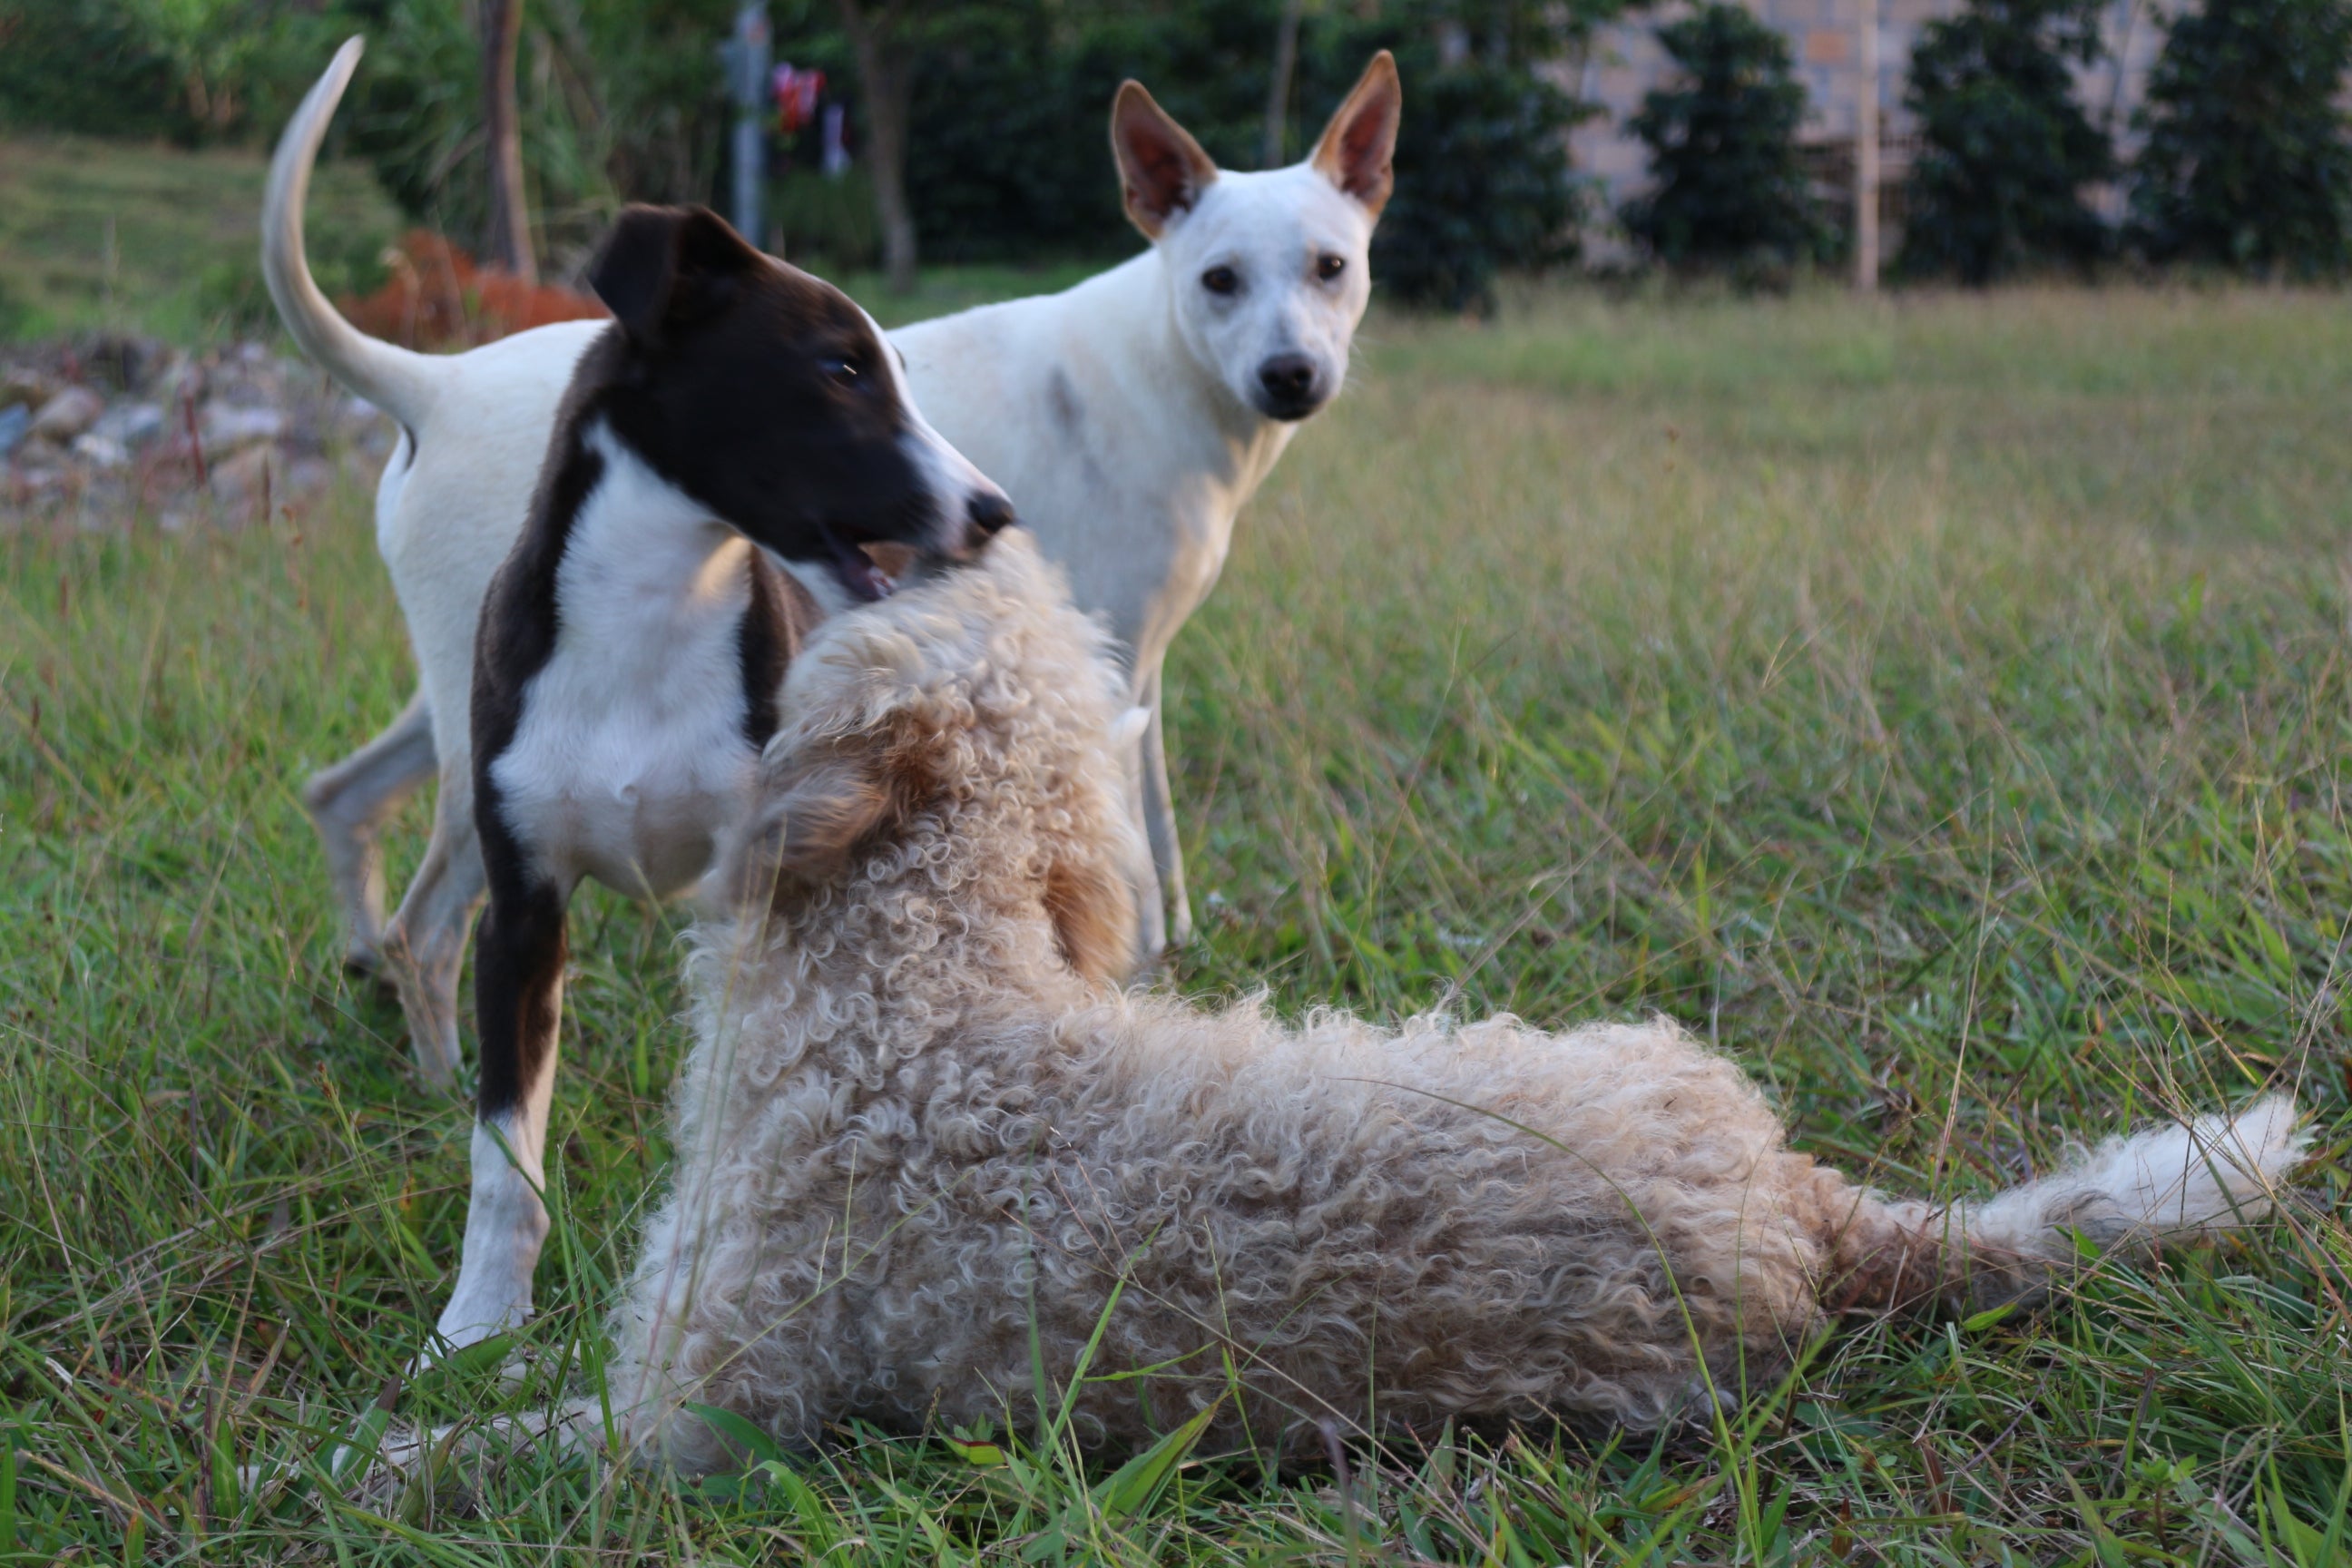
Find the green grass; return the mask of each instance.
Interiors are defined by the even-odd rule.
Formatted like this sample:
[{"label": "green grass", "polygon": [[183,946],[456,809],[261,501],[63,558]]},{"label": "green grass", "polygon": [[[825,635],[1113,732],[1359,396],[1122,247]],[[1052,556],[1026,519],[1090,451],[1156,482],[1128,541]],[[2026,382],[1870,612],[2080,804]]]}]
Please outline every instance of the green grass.
[{"label": "green grass", "polygon": [[[1589,294],[1533,294],[1493,328],[1375,318],[1349,396],[1303,435],[1244,523],[1223,587],[1176,647],[1171,729],[1203,937],[1181,967],[1187,988],[1399,1012],[1439,1001],[1558,1021],[1664,1010],[1719,1042],[1771,1089],[1805,1148],[1906,1193],[1979,1194],[2127,1121],[2294,1084],[2321,1119],[2309,1203],[2258,1239],[2137,1268],[2105,1262],[2045,1312],[1986,1323],[1856,1322],[1748,1420],[1655,1447],[1549,1432],[1353,1456],[1349,1488],[1208,1456],[1150,1486],[1050,1451],[978,1468],[939,1440],[869,1435],[710,1489],[534,1458],[460,1470],[452,1495],[352,1500],[310,1484],[242,1495],[233,1466],[309,1455],[367,1405],[431,1322],[458,1239],[467,1118],[406,1072],[394,1009],[339,974],[331,911],[293,785],[393,714],[408,688],[405,648],[358,496],[237,537],[7,538],[0,631],[0,1559],[349,1562],[1169,1562],[2323,1563],[2342,1556],[2352,1463],[2345,1194],[2347,945],[2352,939],[2351,444],[2352,316],[2333,295],[2051,293],[1614,306]],[[570,1373],[662,1166],[661,1093],[678,1046],[676,924],[600,896],[577,910],[572,1015],[551,1165],[560,1204],[527,1383],[465,1373],[410,1396],[425,1415],[532,1405]]]},{"label": "green grass", "polygon": [[[233,150],[198,152],[57,136],[0,141],[0,341],[88,330],[142,331],[191,345],[256,329],[270,318],[257,258],[259,212],[267,163],[258,153]],[[328,163],[317,171],[309,202],[310,258],[331,293],[372,287],[382,278],[376,257],[406,226],[368,172],[357,164]]]}]

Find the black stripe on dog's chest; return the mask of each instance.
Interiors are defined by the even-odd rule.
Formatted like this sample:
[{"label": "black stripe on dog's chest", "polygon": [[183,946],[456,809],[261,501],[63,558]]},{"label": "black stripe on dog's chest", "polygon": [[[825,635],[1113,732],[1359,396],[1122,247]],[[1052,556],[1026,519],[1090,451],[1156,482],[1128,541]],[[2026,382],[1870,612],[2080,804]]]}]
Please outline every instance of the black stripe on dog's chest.
[{"label": "black stripe on dog's chest", "polygon": [[742,721],[743,736],[755,753],[762,750],[776,730],[778,692],[791,658],[796,650],[779,584],[780,575],[756,545],[749,551],[750,598],[739,633],[739,655],[745,705]]},{"label": "black stripe on dog's chest", "polygon": [[554,657],[560,627],[558,576],[576,518],[604,477],[607,462],[585,439],[586,422],[576,406],[560,422],[523,533],[493,578],[478,628],[471,700],[475,825],[490,900],[476,946],[477,1015],[482,1029],[477,1115],[488,1121],[509,1115],[541,1072],[557,1026],[551,1008],[565,959],[564,905],[569,888],[551,879],[504,810],[494,765],[512,746],[520,726],[525,692]]},{"label": "black stripe on dog's chest", "polygon": [[471,726],[478,791],[491,792],[490,765],[509,747],[520,726],[524,692],[553,657],[560,628],[558,576],[575,518],[604,475],[605,458],[587,445],[577,426],[563,432],[568,446],[549,475],[522,536],[493,578],[478,626],[471,702]]}]

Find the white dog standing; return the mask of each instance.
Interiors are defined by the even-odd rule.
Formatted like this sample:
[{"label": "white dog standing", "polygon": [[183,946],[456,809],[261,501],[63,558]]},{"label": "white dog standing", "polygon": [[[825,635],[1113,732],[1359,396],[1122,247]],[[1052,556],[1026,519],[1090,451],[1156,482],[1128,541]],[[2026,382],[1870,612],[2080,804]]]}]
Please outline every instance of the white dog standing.
[{"label": "white dog standing", "polygon": [[1191,929],[1162,732],[1162,662],[1176,633],[1210,594],[1223,568],[1239,511],[1275,466],[1300,421],[1327,404],[1345,380],[1353,332],[1370,300],[1369,243],[1389,193],[1402,94],[1392,58],[1382,50],[1336,113],[1307,163],[1262,174],[1223,173],[1138,82],[1124,83],[1113,107],[1112,137],[1129,217],[1154,244],[1130,261],[1059,295],[1017,300],[898,330],[916,397],[942,433],[1010,494],[1022,521],[1068,574],[1078,605],[1107,616],[1149,715],[1137,776],[1161,896],[1143,911],[1146,955],[1161,946],[1161,908],[1179,942]]},{"label": "white dog standing", "polygon": [[[984,308],[893,333],[907,359],[910,394],[942,435],[1007,489],[1021,517],[1071,574],[1081,605],[1108,615],[1150,717],[1139,742],[1137,793],[1165,895],[1140,900],[1138,950],[1157,952],[1169,910],[1179,939],[1190,930],[1160,721],[1161,664],[1171,637],[1217,580],[1238,515],[1303,418],[1327,403],[1344,381],[1352,333],[1369,301],[1369,242],[1389,189],[1402,96],[1392,59],[1377,55],[1305,163],[1264,173],[1222,173],[1138,83],[1122,86],[1113,110],[1113,143],[1131,217],[1154,243],[1132,260],[1063,293]],[[375,741],[309,781],[303,795],[322,840],[358,969],[384,971],[401,994],[420,1068],[446,1082],[458,1062],[457,991],[467,928],[481,889],[462,763],[475,625],[490,577],[518,535],[563,390],[602,322],[562,322],[452,357],[415,354],[364,336],[338,316],[311,282],[302,254],[301,217],[310,169],[359,54],[348,44],[290,123],[273,163],[263,226],[264,271],[288,330],[325,370],[394,416],[404,431],[377,490],[377,541],[399,584],[422,676],[420,694]],[[378,840],[383,825],[438,764],[443,777],[433,847],[388,926]]]}]

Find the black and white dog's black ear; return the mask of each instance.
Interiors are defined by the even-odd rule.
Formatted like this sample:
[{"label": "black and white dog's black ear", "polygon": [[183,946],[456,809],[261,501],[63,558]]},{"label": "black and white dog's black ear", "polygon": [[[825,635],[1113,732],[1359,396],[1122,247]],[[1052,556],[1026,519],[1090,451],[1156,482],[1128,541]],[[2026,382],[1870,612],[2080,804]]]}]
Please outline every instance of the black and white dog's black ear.
[{"label": "black and white dog's black ear", "polygon": [[634,205],[624,208],[588,273],[589,283],[633,341],[648,347],[658,346],[671,331],[710,315],[724,303],[737,279],[768,262],[724,220],[706,207]]}]

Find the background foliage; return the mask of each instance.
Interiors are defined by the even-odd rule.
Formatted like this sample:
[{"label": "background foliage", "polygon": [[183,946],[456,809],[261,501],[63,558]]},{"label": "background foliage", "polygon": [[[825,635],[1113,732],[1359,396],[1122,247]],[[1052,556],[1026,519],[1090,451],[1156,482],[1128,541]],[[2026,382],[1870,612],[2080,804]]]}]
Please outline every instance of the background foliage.
[{"label": "background foliage", "polygon": [[[1137,244],[1121,214],[1104,129],[1112,90],[1123,77],[1141,79],[1224,166],[1256,167],[1281,0],[1209,0],[1177,7],[1129,0],[1005,0],[1005,4],[916,4],[908,14],[914,87],[908,180],[924,255],[946,262],[1118,255]],[[365,156],[407,211],[463,241],[483,227],[476,39],[462,0],[0,0],[0,125],[165,136],[185,143],[267,139],[343,35],[364,33],[371,47],[336,127],[339,148]],[[1380,6],[1309,5],[1289,98],[1288,155],[1301,156],[1376,47],[1395,48],[1407,83],[1397,198],[1381,227],[1374,271],[1390,292],[1457,307],[1486,300],[1498,269],[1545,265],[1571,254],[1579,202],[1560,134],[1583,110],[1531,68],[1574,47],[1623,0],[1584,0],[1564,6],[1505,0],[1395,0]],[[621,200],[717,200],[729,115],[711,50],[730,27],[731,0],[535,0],[525,7],[520,93],[528,182],[541,248],[560,275],[576,264]],[[773,206],[787,247],[840,268],[867,264],[876,240],[864,181],[826,182],[803,164],[779,173]],[[779,0],[771,8],[778,58],[825,69],[836,90],[856,91],[852,56],[830,0]]]},{"label": "background foliage", "polygon": [[1923,148],[1911,177],[1908,217],[1898,265],[1910,274],[1951,274],[1978,286],[2021,271],[2053,266],[2085,267],[2107,252],[2109,233],[2085,201],[2086,188],[2114,174],[2113,149],[2075,98],[2070,62],[2087,65],[2100,55],[2096,0],[1970,0],[1960,15],[1927,25],[1912,58],[1905,103],[1919,120]]},{"label": "background foliage", "polygon": [[2133,205],[2135,240],[2152,260],[2185,259],[2259,272],[2309,276],[2340,274],[2352,260],[2352,142],[2337,100],[2352,54],[2352,8],[2340,0],[2208,0],[2203,8],[2177,17],[2152,77],[2141,119],[2149,137],[2136,164]]},{"label": "background foliage", "polygon": [[1713,268],[1752,275],[1780,274],[1824,252],[1832,237],[1814,208],[1795,138],[1806,109],[1806,91],[1791,72],[1791,53],[1784,34],[1758,21],[1744,6],[1717,1],[1657,29],[1657,37],[1681,73],[1672,85],[1651,91],[1630,126],[1649,148],[1655,189],[1626,205],[1622,216],[1628,229],[1656,258],[1677,268]]}]

